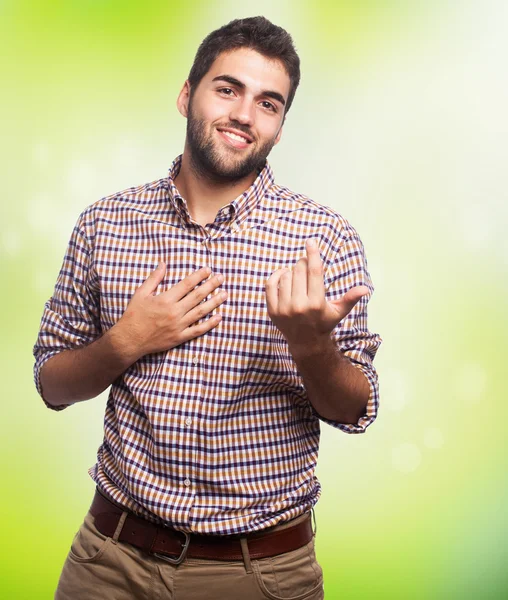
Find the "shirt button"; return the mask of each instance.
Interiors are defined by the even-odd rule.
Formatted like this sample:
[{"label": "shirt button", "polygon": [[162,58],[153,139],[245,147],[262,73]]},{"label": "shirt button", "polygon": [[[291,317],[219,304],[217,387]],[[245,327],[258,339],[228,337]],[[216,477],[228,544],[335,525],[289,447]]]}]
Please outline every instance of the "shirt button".
[{"label": "shirt button", "polygon": [[187,425],[191,425],[192,423],[192,418],[188,417],[187,419],[186,417],[185,424]]},{"label": "shirt button", "polygon": [[191,485],[191,482],[187,477],[184,481],[184,485],[187,486],[187,487]]},{"label": "shirt button", "polygon": [[192,360],[193,364],[196,365],[197,365],[199,361],[198,362],[198,357],[194,357]]}]

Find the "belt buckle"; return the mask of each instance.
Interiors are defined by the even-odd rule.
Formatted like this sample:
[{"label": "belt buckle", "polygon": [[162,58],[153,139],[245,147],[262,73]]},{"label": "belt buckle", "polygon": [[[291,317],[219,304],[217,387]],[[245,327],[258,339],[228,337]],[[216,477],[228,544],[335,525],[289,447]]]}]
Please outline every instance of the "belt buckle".
[{"label": "belt buckle", "polygon": [[[178,558],[171,558],[170,556],[164,555],[154,552],[153,551],[153,555],[172,564],[178,565],[185,559],[190,542],[190,534],[184,531],[180,531],[177,533],[183,533],[185,536],[185,541],[182,547],[182,551]],[[165,528],[170,526],[164,525]]]}]

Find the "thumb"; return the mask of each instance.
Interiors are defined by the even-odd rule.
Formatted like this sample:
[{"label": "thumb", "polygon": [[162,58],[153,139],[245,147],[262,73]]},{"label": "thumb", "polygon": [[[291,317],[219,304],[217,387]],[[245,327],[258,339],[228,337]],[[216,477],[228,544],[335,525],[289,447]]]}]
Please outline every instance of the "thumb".
[{"label": "thumb", "polygon": [[166,270],[166,265],[164,262],[160,262],[157,267],[139,287],[138,290],[142,292],[144,295],[153,294],[160,283],[164,277]]},{"label": "thumb", "polygon": [[340,316],[341,320],[347,316],[358,302],[361,298],[369,293],[369,289],[365,286],[356,286],[347,291],[342,297],[337,300],[331,302],[335,307]]}]

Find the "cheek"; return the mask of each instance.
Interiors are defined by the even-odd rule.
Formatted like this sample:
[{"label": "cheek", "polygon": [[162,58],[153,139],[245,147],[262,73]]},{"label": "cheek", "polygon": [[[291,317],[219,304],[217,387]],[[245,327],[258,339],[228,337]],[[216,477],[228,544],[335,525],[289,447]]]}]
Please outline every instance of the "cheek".
[{"label": "cheek", "polygon": [[275,142],[278,134],[280,130],[280,119],[267,119],[266,117],[263,119],[259,119],[257,126],[258,132],[259,134],[265,142],[272,141],[270,142]]},{"label": "cheek", "polygon": [[207,126],[212,127],[214,123],[224,120],[224,115],[228,116],[223,107],[214,96],[204,98],[199,102],[194,102],[192,106],[192,113],[194,118],[205,122]]},{"label": "cheek", "polygon": [[202,111],[202,115],[205,120],[212,124],[219,122],[223,122],[228,119],[229,112],[228,105],[216,97],[212,96],[208,98],[206,103],[201,107]]}]

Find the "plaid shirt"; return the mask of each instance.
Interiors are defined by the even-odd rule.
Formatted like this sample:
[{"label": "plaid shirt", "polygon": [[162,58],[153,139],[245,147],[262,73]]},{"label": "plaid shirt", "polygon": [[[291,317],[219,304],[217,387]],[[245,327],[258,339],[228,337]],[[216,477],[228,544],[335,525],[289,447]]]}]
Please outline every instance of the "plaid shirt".
[{"label": "plaid shirt", "polygon": [[[134,292],[162,260],[167,263],[167,272],[157,291],[165,291],[203,265],[225,276],[221,289],[228,291],[228,299],[212,312],[223,315],[219,325],[203,335],[164,352],[145,355],[112,384],[105,409],[103,442],[98,449],[97,463],[87,471],[97,485],[119,503],[155,523],[165,523],[183,531],[222,535],[256,531],[295,518],[314,507],[322,491],[315,474],[320,436],[320,420],[347,433],[362,433],[376,419],[378,405],[378,383],[372,361],[382,339],[367,330],[367,297],[362,298],[349,315],[331,332],[334,342],[367,377],[371,390],[366,412],[356,424],[343,424],[319,417],[311,403],[284,336],[272,323],[267,311],[264,283],[277,268],[294,265],[305,253],[306,238],[317,238],[323,263],[327,300],[337,299],[353,286],[363,284],[373,291],[362,243],[356,231],[345,219],[331,209],[275,183],[268,163],[245,192],[218,211],[214,222],[203,227],[191,219],[185,202],[173,183],[181,164],[181,155],[172,164],[168,177],[103,198],[82,211],[71,236],[52,297],[45,304],[34,352],[34,377],[38,392],[44,400],[39,377],[43,363],[59,352],[91,343],[119,320]],[[69,405],[46,406],[60,411]]]}]

